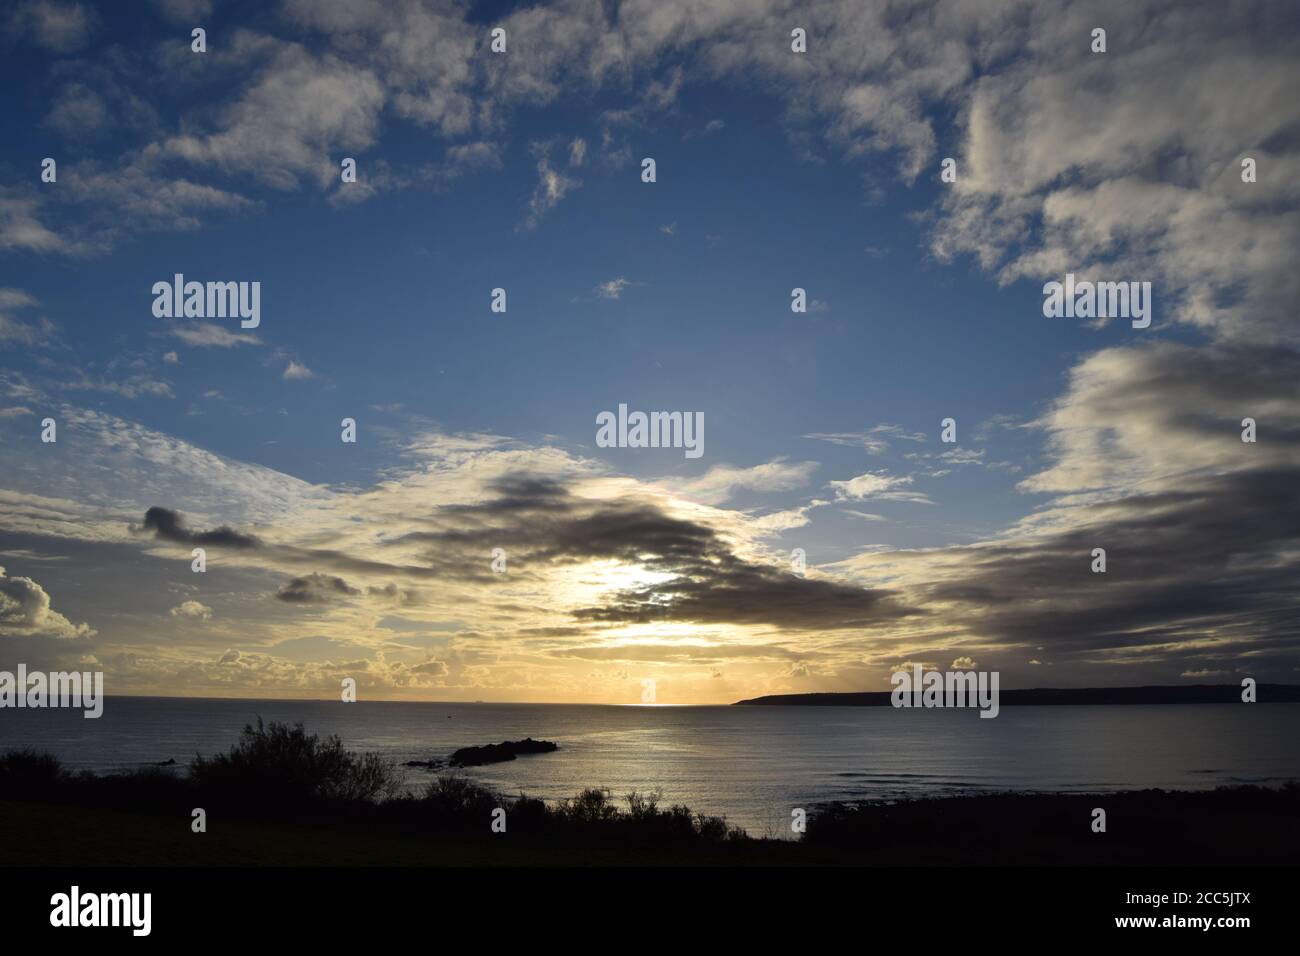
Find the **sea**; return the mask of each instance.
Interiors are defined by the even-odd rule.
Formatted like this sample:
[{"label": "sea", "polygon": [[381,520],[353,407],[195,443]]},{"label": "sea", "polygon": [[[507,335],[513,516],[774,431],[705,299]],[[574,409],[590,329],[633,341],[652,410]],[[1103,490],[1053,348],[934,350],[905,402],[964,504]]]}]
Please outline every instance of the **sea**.
[{"label": "sea", "polygon": [[[339,736],[350,750],[377,752],[397,762],[445,760],[455,748],[530,737],[556,742],[559,751],[458,771],[504,793],[556,801],[597,786],[620,798],[633,791],[661,794],[661,801],[724,817],[753,835],[789,836],[792,810],[832,802],[1010,791],[1085,792],[1150,788],[1204,789],[1237,784],[1275,785],[1300,778],[1300,704],[1004,706],[996,719],[979,718],[977,710],[820,706],[618,706],[538,704],[288,701],[178,698],[108,697],[101,719],[84,719],[80,710],[0,710],[0,751],[26,746],[55,754],[69,768],[108,772],[174,760],[179,770],[196,754],[211,755],[234,745],[243,726],[258,719],[303,724],[310,733]],[[418,793],[439,771],[402,767],[406,785]]]}]

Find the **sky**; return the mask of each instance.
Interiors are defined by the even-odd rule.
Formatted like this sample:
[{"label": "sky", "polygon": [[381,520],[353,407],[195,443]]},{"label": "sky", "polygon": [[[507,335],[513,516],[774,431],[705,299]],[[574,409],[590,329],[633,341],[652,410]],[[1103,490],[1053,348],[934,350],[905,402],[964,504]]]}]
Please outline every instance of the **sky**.
[{"label": "sky", "polygon": [[[1236,2],[686,2],[453,3],[436,0],[154,0],[132,4],[18,0],[0,18],[0,668],[103,670],[108,694],[332,698],[350,677],[364,699],[640,702],[721,704],[766,693],[883,690],[900,667],[997,670],[1004,688],[1300,680],[1300,361],[1295,310],[1300,222],[1300,13],[1288,4]],[[1045,282],[1150,282],[1151,322],[1044,315]],[[701,453],[599,443],[597,418],[619,409],[703,416]],[[260,283],[259,318],[155,315],[154,286],[185,281]]]}]

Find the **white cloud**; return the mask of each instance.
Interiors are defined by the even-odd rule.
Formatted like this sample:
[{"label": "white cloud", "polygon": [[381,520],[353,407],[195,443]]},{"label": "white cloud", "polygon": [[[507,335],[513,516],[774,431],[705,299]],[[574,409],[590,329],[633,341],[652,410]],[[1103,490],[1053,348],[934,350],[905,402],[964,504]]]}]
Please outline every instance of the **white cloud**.
[{"label": "white cloud", "polygon": [[95,631],[85,624],[75,625],[62,615],[52,609],[50,597],[42,586],[29,577],[9,577],[4,567],[0,567],[0,637],[50,637],[66,639],[94,636]]},{"label": "white cloud", "polygon": [[68,53],[84,46],[93,31],[95,17],[93,11],[80,3],[60,2],[56,0],[28,0],[13,6],[9,12],[8,25],[15,34],[25,36],[37,44],[57,53]]},{"label": "white cloud", "polygon": [[912,484],[913,479],[909,476],[894,476],[882,472],[868,472],[847,480],[832,480],[829,484],[835,491],[836,499],[856,501],[871,499],[902,501],[916,503],[933,503],[925,494],[904,489]]},{"label": "white cloud", "polygon": [[37,199],[17,195],[14,190],[0,187],[0,250],[22,250],[38,252],[68,251],[68,244],[37,217],[41,204]]},{"label": "white cloud", "polygon": [[194,620],[208,621],[212,618],[213,612],[211,608],[195,600],[186,600],[181,604],[171,609],[170,613],[172,617]]},{"label": "white cloud", "polygon": [[540,222],[544,215],[556,207],[567,194],[581,185],[581,180],[567,176],[551,166],[549,155],[549,144],[541,143],[533,143],[532,148],[538,159],[537,165],[538,181],[529,203],[529,211],[524,224],[526,229],[534,229]]},{"label": "white cloud", "polygon": [[173,325],[168,330],[170,334],[182,340],[186,345],[197,348],[230,348],[245,344],[252,345],[262,345],[259,336],[246,332],[237,332],[213,323],[201,322],[186,326]]},{"label": "white cloud", "polygon": [[599,284],[594,291],[598,297],[607,300],[618,300],[621,296],[624,290],[633,284],[629,280],[624,277],[618,277]]},{"label": "white cloud", "polygon": [[789,462],[782,457],[763,464],[746,468],[739,468],[726,465],[715,465],[698,478],[665,480],[657,483],[686,498],[708,504],[720,504],[730,499],[739,491],[774,492],[795,490],[807,485],[818,466],[817,461]]},{"label": "white cloud", "polygon": [[36,347],[51,343],[55,330],[53,324],[43,317],[34,323],[25,322],[13,317],[12,313],[20,310],[34,308],[37,303],[36,299],[22,290],[10,288],[0,288],[0,349],[9,344]]},{"label": "white cloud", "polygon": [[577,137],[571,142],[569,150],[569,166],[578,167],[583,165],[585,161],[587,150],[587,143],[583,138]]},{"label": "white cloud", "polygon": [[236,103],[219,112],[218,130],[210,133],[184,133],[167,139],[160,147],[166,154],[231,172],[248,173],[277,189],[294,189],[305,179],[323,188],[339,178],[334,154],[353,155],[373,145],[384,100],[384,89],[370,70],[350,64],[332,54],[316,55],[295,44],[277,44],[269,58],[269,63]]}]

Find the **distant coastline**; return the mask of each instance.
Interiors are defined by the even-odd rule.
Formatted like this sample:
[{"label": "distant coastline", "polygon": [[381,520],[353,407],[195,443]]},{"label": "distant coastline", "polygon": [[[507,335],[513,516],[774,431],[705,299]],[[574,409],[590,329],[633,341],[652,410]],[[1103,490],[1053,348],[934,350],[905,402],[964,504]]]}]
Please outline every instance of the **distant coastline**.
[{"label": "distant coastline", "polygon": [[[1155,686],[1104,688],[1044,688],[1000,691],[1000,701],[1003,706],[1191,704],[1216,703],[1241,703],[1241,689],[1238,684],[1221,685]],[[817,693],[770,695],[737,701],[733,706],[891,706],[891,691],[870,692]],[[1257,703],[1300,703],[1300,685],[1274,684],[1257,684]]]}]

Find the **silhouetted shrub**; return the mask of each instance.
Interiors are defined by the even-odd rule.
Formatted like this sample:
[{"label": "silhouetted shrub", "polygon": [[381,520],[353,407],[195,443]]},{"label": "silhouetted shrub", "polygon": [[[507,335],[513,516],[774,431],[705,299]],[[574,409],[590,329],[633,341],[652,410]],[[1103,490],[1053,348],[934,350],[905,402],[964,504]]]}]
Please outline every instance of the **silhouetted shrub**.
[{"label": "silhouetted shrub", "polygon": [[431,781],[424,791],[419,809],[424,819],[429,822],[443,822],[449,824],[462,824],[468,827],[486,827],[492,810],[503,804],[494,792],[469,779],[454,775],[443,775]]},{"label": "silhouetted shrub", "polygon": [[69,776],[56,757],[48,753],[38,752],[30,748],[10,750],[0,755],[0,799],[25,799],[48,798],[67,783]]},{"label": "silhouetted shrub", "polygon": [[609,790],[592,788],[583,791],[573,798],[561,801],[551,812],[554,827],[586,831],[597,831],[630,842],[662,843],[667,842],[716,842],[747,838],[744,830],[727,825],[725,818],[696,813],[681,804],[662,809],[658,806],[659,792],[644,794],[634,791],[626,796],[627,809],[622,811],[613,800]]},{"label": "silhouetted shrub", "polygon": [[587,788],[573,798],[560,801],[554,812],[559,819],[571,824],[586,825],[607,823],[619,817],[619,810],[612,800],[610,791],[597,788]]},{"label": "silhouetted shrub", "polygon": [[88,802],[97,807],[138,811],[187,812],[192,807],[193,787],[192,782],[174,771],[161,767],[146,767],[138,769],[99,775],[84,771],[76,776],[74,783],[81,796],[77,802]]},{"label": "silhouetted shrub", "polygon": [[246,725],[237,744],[228,753],[208,758],[196,756],[190,767],[190,777],[201,794],[229,806],[271,811],[308,810],[321,803],[350,803],[391,798],[400,791],[401,779],[394,765],[377,755],[347,752],[336,735],[322,739],[306,732],[302,724],[264,723],[259,717],[256,726]]},{"label": "silhouetted shrub", "polygon": [[431,781],[419,798],[405,798],[389,801],[382,809],[385,818],[430,829],[478,835],[489,835],[494,810],[505,809],[508,832],[522,836],[572,837],[580,840],[598,838],[602,843],[647,844],[745,839],[744,831],[727,825],[724,818],[696,814],[684,806],[658,807],[659,794],[630,793],[627,797],[627,810],[621,809],[608,789],[590,788],[552,806],[523,794],[510,799],[466,777],[448,774]]}]

